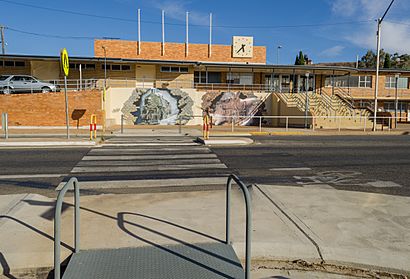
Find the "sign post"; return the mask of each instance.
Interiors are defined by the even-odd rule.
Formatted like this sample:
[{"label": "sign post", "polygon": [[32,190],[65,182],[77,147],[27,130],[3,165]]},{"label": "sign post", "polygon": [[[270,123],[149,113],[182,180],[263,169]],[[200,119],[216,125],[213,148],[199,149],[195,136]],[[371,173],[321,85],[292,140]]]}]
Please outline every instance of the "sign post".
[{"label": "sign post", "polygon": [[69,130],[69,118],[68,105],[67,86],[67,77],[69,73],[69,60],[67,51],[65,48],[61,50],[60,57],[60,61],[61,65],[64,75],[64,85],[65,101],[66,119],[67,135],[67,139],[71,138],[70,137]]}]

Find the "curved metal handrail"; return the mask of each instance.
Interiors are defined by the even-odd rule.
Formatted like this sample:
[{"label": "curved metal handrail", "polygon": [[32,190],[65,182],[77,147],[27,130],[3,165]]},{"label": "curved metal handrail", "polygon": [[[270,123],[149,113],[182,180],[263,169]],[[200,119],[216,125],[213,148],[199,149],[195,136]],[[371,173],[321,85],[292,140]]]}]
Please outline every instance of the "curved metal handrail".
[{"label": "curved metal handrail", "polygon": [[228,178],[227,182],[226,205],[226,244],[230,244],[230,201],[232,180],[234,180],[241,189],[244,195],[245,200],[246,212],[246,228],[245,249],[245,279],[250,279],[251,253],[251,230],[252,232],[251,225],[251,203],[250,196],[249,192],[247,188],[239,178],[236,175],[232,174]]},{"label": "curved metal handrail", "polygon": [[75,253],[79,252],[80,246],[80,206],[79,183],[77,179],[73,177],[65,184],[59,193],[57,198],[55,211],[54,228],[54,279],[60,279],[61,274],[60,267],[60,260],[61,252],[60,247],[61,243],[61,215],[63,200],[66,193],[69,188],[74,187],[75,194],[75,198],[74,203],[75,203],[74,222],[74,235],[75,239],[74,244],[74,251]]}]

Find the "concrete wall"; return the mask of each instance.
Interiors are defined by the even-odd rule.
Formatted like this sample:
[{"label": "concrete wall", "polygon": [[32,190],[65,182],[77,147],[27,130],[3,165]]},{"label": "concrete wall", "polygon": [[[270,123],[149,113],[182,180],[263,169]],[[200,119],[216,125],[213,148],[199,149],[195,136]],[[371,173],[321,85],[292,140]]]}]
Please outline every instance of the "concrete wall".
[{"label": "concrete wall", "polygon": [[189,50],[188,55],[186,55],[184,43],[165,43],[165,54],[161,56],[161,42],[141,42],[141,51],[139,55],[138,52],[137,41],[111,40],[95,40],[94,45],[94,55],[97,57],[104,57],[104,51],[102,46],[106,46],[107,57],[118,58],[130,58],[139,59],[160,60],[183,61],[201,61],[224,62],[259,63],[266,64],[266,47],[262,46],[253,46],[253,58],[232,58],[232,46],[228,45],[212,45],[212,54],[209,58],[209,48],[207,44],[189,44]]},{"label": "concrete wall", "polygon": [[[271,111],[271,99],[267,93],[224,92],[212,92],[198,91],[194,89],[172,89],[164,91],[170,94],[177,102],[179,111],[178,116],[184,120],[181,124],[188,125],[198,125],[202,124],[202,117],[203,110],[210,108],[211,112],[214,116],[215,123],[221,125],[231,123],[231,118],[227,117],[233,115],[270,115]],[[106,107],[107,125],[119,125],[121,120],[121,115],[124,114],[125,124],[130,125],[136,124],[139,122],[137,115],[140,117],[143,110],[143,104],[142,102],[143,96],[149,95],[150,89],[146,89],[139,88],[135,89],[131,88],[110,88],[107,92]],[[147,121],[138,124],[153,124],[152,122]],[[161,111],[170,111],[166,106]],[[152,110],[157,112],[157,107]],[[262,100],[265,104],[261,105]],[[245,125],[250,123],[242,123]],[[167,103],[163,101],[162,104]],[[190,117],[183,117],[186,115]]]},{"label": "concrete wall", "polygon": [[[9,119],[9,126],[66,126],[65,101],[64,92],[57,92],[55,93],[45,93],[0,95],[0,112],[7,112]],[[88,126],[90,122],[90,118],[91,114],[97,114],[97,120],[99,125],[101,125],[102,116],[101,103],[101,91],[84,91],[80,92],[68,92],[70,126]]]}]

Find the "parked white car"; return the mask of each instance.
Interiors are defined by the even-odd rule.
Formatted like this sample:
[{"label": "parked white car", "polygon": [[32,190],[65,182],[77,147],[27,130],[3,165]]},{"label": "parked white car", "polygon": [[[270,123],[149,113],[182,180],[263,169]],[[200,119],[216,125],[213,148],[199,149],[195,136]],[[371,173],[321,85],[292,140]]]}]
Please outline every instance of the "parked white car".
[{"label": "parked white car", "polygon": [[41,81],[34,77],[26,75],[0,75],[0,93],[6,94],[17,93],[24,93],[43,92],[41,93],[55,92],[59,91],[59,87],[53,84]]}]

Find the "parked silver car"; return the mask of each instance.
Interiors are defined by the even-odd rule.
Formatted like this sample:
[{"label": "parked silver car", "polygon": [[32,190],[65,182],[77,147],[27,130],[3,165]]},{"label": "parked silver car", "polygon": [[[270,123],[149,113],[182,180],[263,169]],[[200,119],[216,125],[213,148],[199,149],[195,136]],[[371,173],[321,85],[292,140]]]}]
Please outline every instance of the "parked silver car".
[{"label": "parked silver car", "polygon": [[59,87],[53,84],[44,82],[37,79],[31,76],[25,75],[0,75],[0,93],[6,94],[17,93],[25,93],[40,92],[44,93],[53,92],[59,91]]}]

